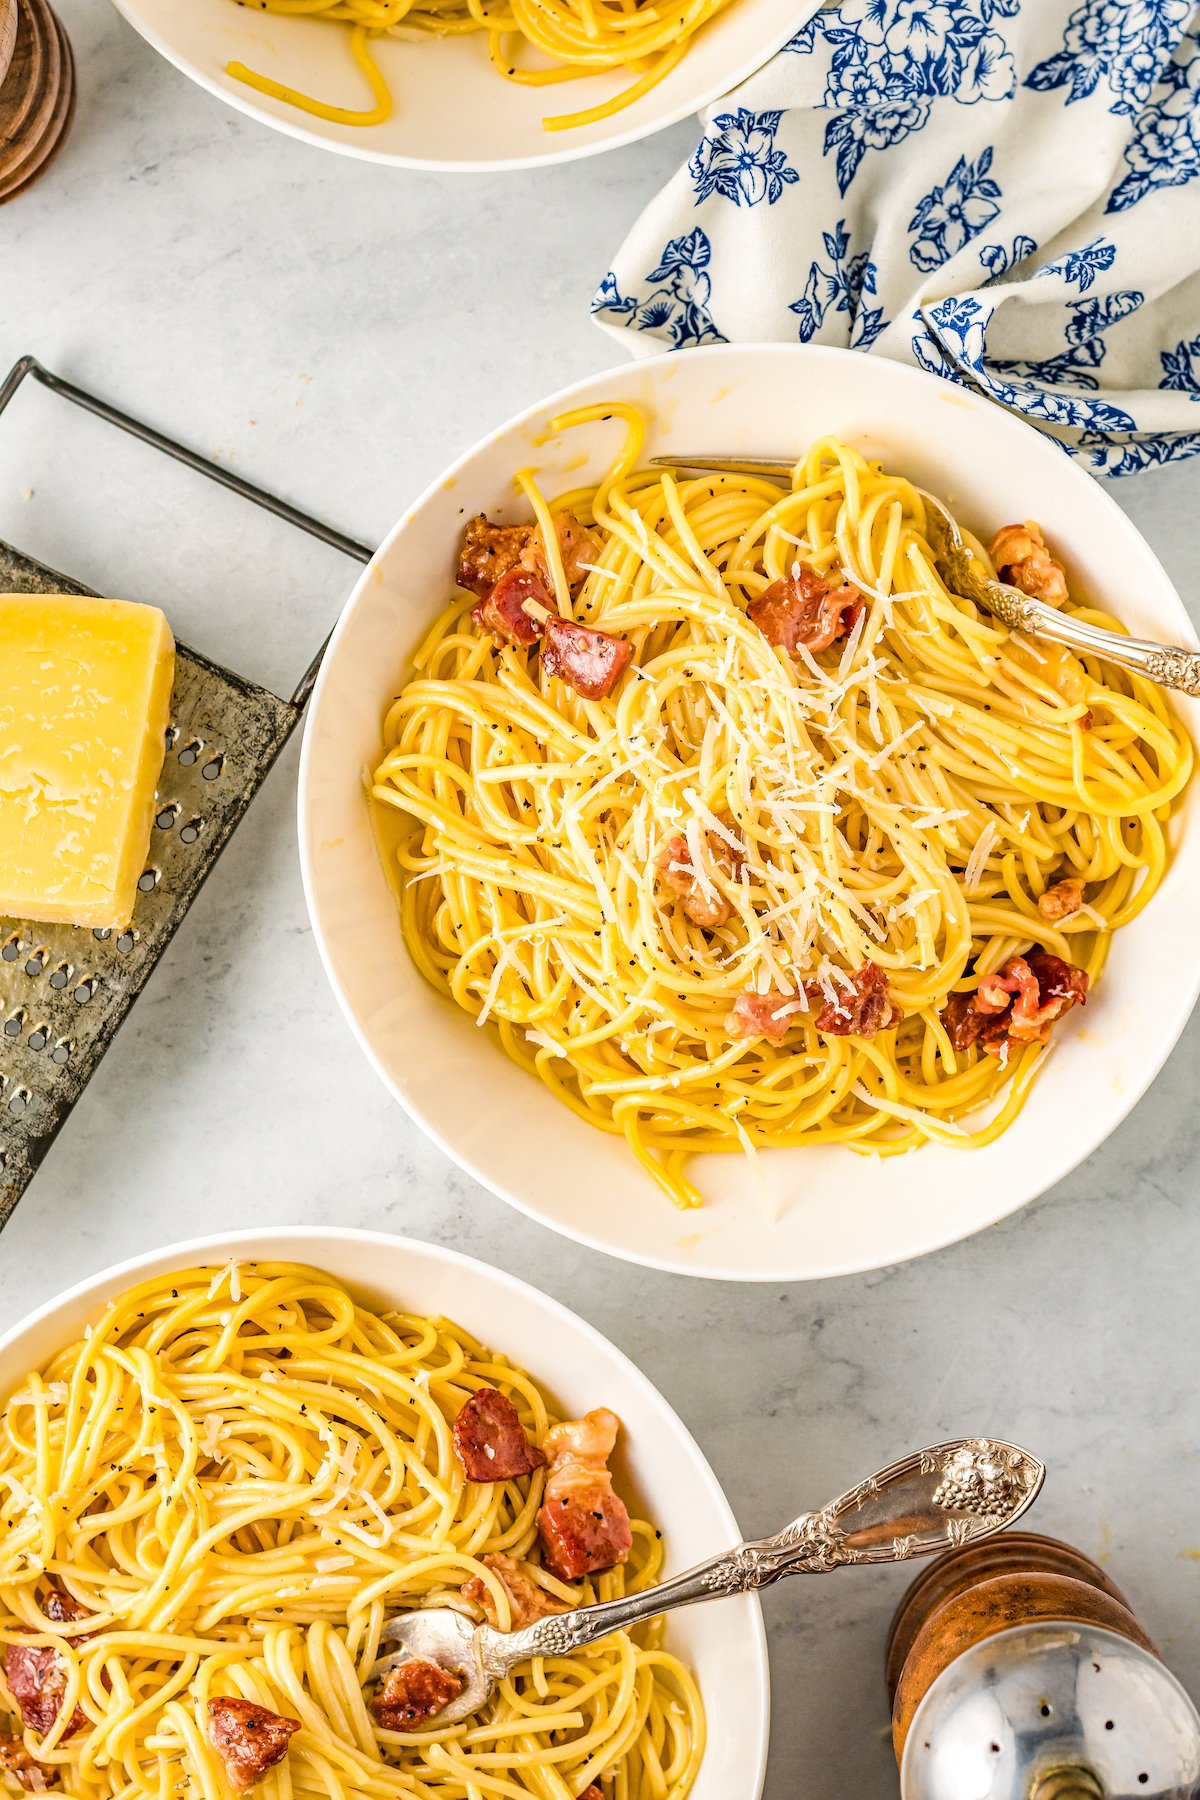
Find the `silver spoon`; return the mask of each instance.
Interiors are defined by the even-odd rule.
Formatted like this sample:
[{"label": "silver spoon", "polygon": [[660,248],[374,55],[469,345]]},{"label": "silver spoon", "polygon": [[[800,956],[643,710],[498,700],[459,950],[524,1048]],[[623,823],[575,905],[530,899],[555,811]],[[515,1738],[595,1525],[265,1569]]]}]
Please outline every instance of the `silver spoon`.
[{"label": "silver spoon", "polygon": [[563,1655],[686,1604],[760,1588],[795,1573],[823,1574],[843,1565],[904,1561],[982,1539],[1015,1522],[1033,1504],[1045,1479],[1045,1466],[1026,1451],[1006,1443],[984,1439],[960,1439],[921,1450],[878,1472],[816,1513],[803,1513],[774,1537],[743,1543],[649,1590],[540,1619],[521,1630],[505,1634],[447,1607],[400,1614],[386,1624],[381,1635],[401,1647],[375,1663],[371,1679],[382,1679],[392,1667],[411,1660],[430,1662],[461,1676],[465,1684],[460,1694],[433,1717],[437,1728],[463,1719],[483,1706],[496,1683],[520,1663],[536,1656]]},{"label": "silver spoon", "polygon": [[[953,591],[981,606],[1012,629],[1050,640],[1082,654],[1093,654],[1159,684],[1200,697],[1200,653],[1179,647],[1133,638],[1090,625],[1012,587],[982,575],[954,520],[943,504],[925,491],[917,488],[929,510],[931,528],[929,535],[939,573]],[[768,458],[674,457],[651,457],[652,466],[703,473],[726,473],[792,482],[794,462]]]}]

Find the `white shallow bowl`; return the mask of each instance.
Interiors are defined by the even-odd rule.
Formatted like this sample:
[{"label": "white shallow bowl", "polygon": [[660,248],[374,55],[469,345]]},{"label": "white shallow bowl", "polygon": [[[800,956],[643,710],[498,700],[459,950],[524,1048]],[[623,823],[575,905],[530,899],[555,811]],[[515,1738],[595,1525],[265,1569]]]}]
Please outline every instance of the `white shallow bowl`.
[{"label": "white shallow bowl", "polygon": [[[740,1540],[738,1524],[702,1451],[665,1400],[631,1362],[598,1332],[561,1305],[511,1276],[449,1250],[379,1233],[328,1228],[283,1228],[195,1238],[113,1266],[48,1303],[0,1337],[0,1400],[99,1316],[108,1301],[146,1278],[194,1265],[239,1260],[286,1261],[312,1265],[337,1277],[365,1304],[449,1317],[529,1373],[569,1417],[598,1405],[611,1406],[624,1425],[614,1465],[620,1486],[664,1532],[669,1576]],[[692,1800],[759,1800],[765,1776],[769,1728],[769,1685],[764,1627],[758,1597],[742,1594],[674,1613],[668,1627],[668,1645],[696,1673],[707,1711],[710,1738]]]},{"label": "white shallow bowl", "polygon": [[622,70],[536,89],[508,82],[490,66],[484,33],[418,41],[376,40],[373,50],[395,98],[392,117],[384,124],[364,128],[330,123],[256,91],[225,74],[231,60],[336,106],[359,109],[371,104],[366,82],[350,54],[347,28],[326,21],[266,14],[228,0],[113,0],[130,25],[182,72],[247,115],[311,144],[369,161],[432,170],[479,172],[565,162],[636,141],[693,114],[747,78],[776,52],[818,8],[819,0],[737,0],[699,33],[678,65],[655,88],[628,107],[593,124],[546,132],[542,117],[586,109],[613,97],[635,80]]},{"label": "white shallow bowl", "polygon": [[[746,1160],[729,1155],[695,1158],[690,1170],[709,1203],[684,1214],[667,1203],[622,1143],[576,1118],[418,976],[405,948],[362,788],[362,770],[379,762],[381,718],[407,673],[406,658],[448,596],[455,551],[465,516],[513,506],[512,471],[533,463],[551,491],[597,479],[617,445],[619,426],[599,423],[544,442],[549,418],[565,408],[615,400],[639,402],[655,420],[648,452],[792,453],[831,431],[950,500],[962,521],[985,537],[1006,520],[1039,517],[1080,586],[1111,603],[1137,634],[1194,644],[1186,611],[1153,553],[1106,492],[1048,440],[987,402],[923,372],[857,353],[816,347],[767,346],[704,348],[619,367],[557,395],[495,431],[411,506],[364,574],[338,623],[309,713],[300,780],[300,835],[305,884],[318,944],[343,1009],[375,1068],[406,1109],[459,1164],[494,1192],[571,1237],[627,1259],[698,1276],[775,1281],[831,1276],[891,1264],[975,1233],[1043,1192],[1104,1141],[1148,1086],[1182,1030],[1200,989],[1200,938],[1195,931],[1195,895],[1200,889],[1200,832],[1187,828],[1196,806],[1194,788],[1173,828],[1175,861],[1149,909],[1118,934],[1094,1002],[1058,1029],[1053,1054],[1016,1123],[995,1144],[971,1152],[931,1145],[904,1157],[874,1160],[840,1147],[773,1150],[757,1158],[778,1222],[767,1222]],[[1200,705],[1179,700],[1195,732]]]}]

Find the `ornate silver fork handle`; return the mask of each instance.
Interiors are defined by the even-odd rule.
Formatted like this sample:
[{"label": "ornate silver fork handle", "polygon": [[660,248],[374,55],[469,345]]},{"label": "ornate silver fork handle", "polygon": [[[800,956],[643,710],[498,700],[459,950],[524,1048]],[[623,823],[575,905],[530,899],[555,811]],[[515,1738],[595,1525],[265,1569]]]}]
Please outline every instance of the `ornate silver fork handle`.
[{"label": "ornate silver fork handle", "polygon": [[731,1594],[762,1589],[791,1574],[824,1574],[842,1566],[897,1561],[927,1555],[992,1534],[1026,1511],[1040,1490],[1046,1471],[1041,1463],[1018,1447],[990,1440],[958,1440],[922,1450],[882,1470],[817,1512],[803,1513],[773,1537],[745,1542],[649,1590],[539,1621],[513,1634],[490,1634],[499,1640],[493,1677],[534,1655],[561,1655],[685,1605]]},{"label": "ornate silver fork handle", "polygon": [[[982,575],[951,514],[939,500],[920,489],[931,519],[930,540],[940,574],[953,591],[985,608],[1012,629],[1060,644],[1081,654],[1099,655],[1108,661],[1163,686],[1200,698],[1200,651],[1130,637],[1090,625],[1012,587]],[[653,465],[702,473],[730,473],[791,482],[794,465],[778,458],[652,457]]]},{"label": "ornate silver fork handle", "polygon": [[376,1663],[372,1678],[383,1680],[393,1667],[423,1658],[459,1674],[462,1691],[434,1716],[437,1727],[467,1717],[485,1703],[495,1683],[528,1658],[563,1655],[684,1605],[768,1586],[786,1575],[825,1573],[844,1565],[890,1562],[927,1555],[986,1536],[1016,1521],[1034,1501],[1045,1477],[1045,1467],[1025,1450],[999,1441],[973,1438],[931,1446],[888,1466],[817,1512],[802,1514],[774,1537],[747,1542],[705,1561],[662,1585],[608,1602],[550,1616],[509,1634],[475,1623],[459,1611],[439,1606],[399,1615],[386,1623],[381,1638],[400,1647]]}]

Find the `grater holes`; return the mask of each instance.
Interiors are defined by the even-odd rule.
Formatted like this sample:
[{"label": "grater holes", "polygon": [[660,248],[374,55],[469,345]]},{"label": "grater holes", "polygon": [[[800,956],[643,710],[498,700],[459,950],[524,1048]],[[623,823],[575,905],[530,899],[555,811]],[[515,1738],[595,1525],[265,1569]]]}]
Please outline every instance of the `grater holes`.
[{"label": "grater holes", "polygon": [[122,932],[116,941],[116,947],[119,953],[126,954],[132,951],[140,935],[135,929]]},{"label": "grater holes", "polygon": [[33,1097],[30,1090],[20,1086],[15,1086],[12,1091],[7,1102],[7,1110],[11,1117],[18,1119],[23,1117]]},{"label": "grater holes", "polygon": [[92,933],[94,940],[102,942],[107,941],[112,935],[112,928],[95,928]]},{"label": "grater holes", "polygon": [[181,843],[192,844],[198,840],[204,828],[204,820],[200,817],[194,817],[180,828],[179,836]]},{"label": "grater holes", "polygon": [[202,778],[207,781],[216,781],[223,772],[225,760],[223,754],[218,753],[205,764],[201,771]]},{"label": "grater holes", "polygon": [[13,932],[0,947],[0,958],[9,963],[16,962],[21,955],[22,945],[19,934]]},{"label": "grater holes", "polygon": [[74,972],[70,962],[63,962],[54,969],[49,978],[51,988],[60,992],[68,986]]},{"label": "grater holes", "polygon": [[179,730],[177,725],[173,722],[167,726],[164,736],[165,747],[168,753],[174,748],[179,736]]},{"label": "grater holes", "polygon": [[191,766],[196,764],[204,747],[203,741],[193,738],[186,743],[179,753],[178,760],[182,766]]},{"label": "grater holes", "polygon": [[47,1046],[50,1040],[50,1027],[45,1024],[37,1024],[30,1031],[28,1035],[28,1048],[35,1053],[41,1053]]},{"label": "grater holes", "polygon": [[20,1037],[24,1029],[27,1017],[24,1009],[20,1009],[4,1021],[3,1028],[3,1035],[11,1039]]},{"label": "grater holes", "polygon": [[172,829],[179,815],[181,808],[178,802],[170,802],[159,810],[156,815],[155,822],[158,829],[167,831]]},{"label": "grater holes", "polygon": [[[138,880],[137,887],[139,892],[146,893],[152,892],[161,882],[161,870],[153,866],[148,866]],[[120,948],[120,940],[118,940],[118,948]]]},{"label": "grater holes", "polygon": [[73,997],[76,1003],[82,1005],[87,1003],[93,997],[97,985],[95,979],[89,976],[79,983],[74,990]]},{"label": "grater holes", "polygon": [[60,1039],[55,1045],[51,1053],[51,1061],[58,1066],[64,1066],[69,1062],[77,1047],[75,1040]]},{"label": "grater holes", "polygon": [[31,979],[36,979],[43,973],[48,959],[48,952],[46,948],[40,946],[34,950],[24,963],[24,974]]}]

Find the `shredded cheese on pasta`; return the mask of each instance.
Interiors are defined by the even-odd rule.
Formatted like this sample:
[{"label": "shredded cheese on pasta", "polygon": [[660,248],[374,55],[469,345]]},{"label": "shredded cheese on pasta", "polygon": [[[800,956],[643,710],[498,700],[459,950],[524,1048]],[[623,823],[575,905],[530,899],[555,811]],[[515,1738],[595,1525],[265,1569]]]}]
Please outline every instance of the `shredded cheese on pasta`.
[{"label": "shredded cheese on pasta", "polygon": [[[1094,659],[1060,658],[1052,681],[1000,622],[948,590],[937,573],[918,490],[829,437],[800,457],[790,486],[739,475],[685,479],[638,468],[646,424],[635,408],[614,405],[566,415],[553,428],[613,417],[624,421],[627,441],[601,487],[544,500],[527,471],[518,480],[542,521],[567,508],[603,540],[572,616],[632,641],[634,662],[607,699],[584,700],[525,649],[499,648],[473,625],[461,592],[445,607],[415,655],[415,673],[387,714],[372,796],[393,821],[404,939],[425,978],[496,1032],[503,1049],[587,1121],[625,1137],[635,1157],[678,1205],[700,1199],[682,1165],[692,1154],[820,1143],[891,1155],[933,1139],[966,1147],[988,1143],[1016,1117],[1044,1046],[1020,1047],[1005,1067],[978,1047],[955,1053],[939,1016],[948,999],[1033,944],[1098,976],[1113,933],[1149,903],[1168,863],[1168,819],[1192,769],[1192,745],[1159,687]],[[797,1009],[783,1044],[733,1038],[725,1021],[739,995],[815,985],[832,1004],[868,959],[880,968],[903,1019],[871,1039],[819,1033],[813,1011]],[[745,609],[800,559],[868,599],[849,639],[816,656],[774,649]],[[661,851],[681,835],[698,888],[731,902],[730,922],[709,931],[691,923],[655,865]],[[1088,884],[1087,904],[1057,926],[1038,913],[1037,898],[1064,874]],[[713,857],[721,842],[737,845],[740,874],[728,879]],[[1079,616],[1120,630],[1106,613],[1072,602]]]}]

